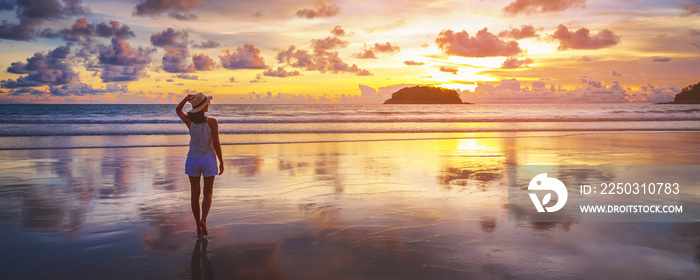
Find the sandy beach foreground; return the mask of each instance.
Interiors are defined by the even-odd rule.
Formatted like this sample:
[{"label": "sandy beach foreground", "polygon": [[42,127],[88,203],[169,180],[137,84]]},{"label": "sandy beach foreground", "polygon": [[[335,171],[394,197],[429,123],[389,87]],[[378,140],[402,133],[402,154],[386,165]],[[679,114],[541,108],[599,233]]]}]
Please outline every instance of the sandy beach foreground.
[{"label": "sandy beach foreground", "polygon": [[2,248],[0,277],[9,279],[449,279],[695,279],[700,273],[700,223],[529,223],[508,221],[507,165],[538,164],[597,165],[700,165],[700,132],[666,133],[607,133],[546,137],[506,137],[496,138],[241,145],[223,146],[227,170],[216,179],[208,239],[197,240],[189,204],[189,184],[183,170],[187,147],[0,150],[0,244]]}]

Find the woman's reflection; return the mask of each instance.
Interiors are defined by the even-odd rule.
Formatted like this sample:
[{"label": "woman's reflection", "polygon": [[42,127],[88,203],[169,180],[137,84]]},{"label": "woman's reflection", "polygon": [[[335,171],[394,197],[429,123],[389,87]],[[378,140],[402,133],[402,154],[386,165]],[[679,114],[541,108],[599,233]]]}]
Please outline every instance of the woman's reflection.
[{"label": "woman's reflection", "polygon": [[207,251],[208,239],[199,237],[196,241],[191,260],[191,273],[192,279],[202,279],[202,267],[204,270],[204,280],[214,279],[213,267],[209,258],[207,255]]}]

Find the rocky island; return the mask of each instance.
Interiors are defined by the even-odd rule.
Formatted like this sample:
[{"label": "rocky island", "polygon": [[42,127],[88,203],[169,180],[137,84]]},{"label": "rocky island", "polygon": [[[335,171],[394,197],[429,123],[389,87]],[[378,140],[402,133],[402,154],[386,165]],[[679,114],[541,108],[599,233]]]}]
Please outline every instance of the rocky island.
[{"label": "rocky island", "polygon": [[679,93],[674,96],[674,101],[662,104],[700,104],[700,83],[689,86],[685,88]]},{"label": "rocky island", "polygon": [[400,90],[392,94],[391,98],[385,101],[383,104],[469,104],[471,103],[466,103],[461,100],[457,91],[433,86],[416,86],[399,89]]}]

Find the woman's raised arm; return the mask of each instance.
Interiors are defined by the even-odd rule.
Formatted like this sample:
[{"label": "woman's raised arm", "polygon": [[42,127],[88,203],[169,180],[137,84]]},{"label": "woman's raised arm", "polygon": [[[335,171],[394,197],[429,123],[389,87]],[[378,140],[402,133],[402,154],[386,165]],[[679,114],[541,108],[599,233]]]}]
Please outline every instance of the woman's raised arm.
[{"label": "woman's raised arm", "polygon": [[187,116],[182,110],[184,107],[185,103],[193,99],[195,95],[189,94],[177,105],[177,106],[175,110],[180,119],[185,123],[188,128],[190,127],[191,123],[191,122],[187,117]]}]

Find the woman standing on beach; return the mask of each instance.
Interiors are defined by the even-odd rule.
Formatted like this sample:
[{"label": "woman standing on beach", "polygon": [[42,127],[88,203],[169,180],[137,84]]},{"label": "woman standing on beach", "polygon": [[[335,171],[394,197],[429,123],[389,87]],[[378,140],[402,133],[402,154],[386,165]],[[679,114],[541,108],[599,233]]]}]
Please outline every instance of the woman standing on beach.
[{"label": "woman standing on beach", "polygon": [[[224,167],[218,131],[218,123],[216,119],[207,117],[203,114],[207,112],[212,96],[208,97],[201,93],[195,95],[189,94],[180,102],[176,108],[176,113],[189,129],[190,135],[189,151],[187,157],[185,168],[185,172],[189,177],[191,188],[191,207],[196,223],[198,235],[207,235],[206,219],[212,203],[214,177],[223,173]],[[200,195],[200,176],[204,176],[204,184],[201,219],[200,216],[199,197]],[[192,105],[192,109],[187,113],[181,111],[188,100]],[[218,169],[216,161],[217,156],[219,162]]]}]

